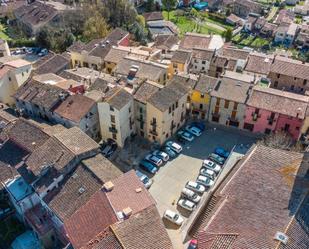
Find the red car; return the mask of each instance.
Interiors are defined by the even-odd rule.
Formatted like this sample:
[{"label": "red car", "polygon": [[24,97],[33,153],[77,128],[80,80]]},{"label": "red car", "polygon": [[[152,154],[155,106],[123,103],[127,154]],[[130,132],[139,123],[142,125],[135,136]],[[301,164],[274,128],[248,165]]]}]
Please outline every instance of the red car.
[{"label": "red car", "polygon": [[197,240],[193,239],[190,241],[190,243],[187,249],[197,249]]}]

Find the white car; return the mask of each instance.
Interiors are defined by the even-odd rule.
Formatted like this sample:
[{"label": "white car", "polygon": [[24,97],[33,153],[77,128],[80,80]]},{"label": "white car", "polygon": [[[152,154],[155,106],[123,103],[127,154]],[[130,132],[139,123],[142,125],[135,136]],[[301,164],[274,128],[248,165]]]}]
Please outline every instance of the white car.
[{"label": "white car", "polygon": [[213,180],[208,177],[201,175],[199,175],[197,179],[197,182],[205,186],[205,187],[209,187],[213,186],[214,182]]},{"label": "white car", "polygon": [[196,182],[192,181],[189,181],[187,182],[185,187],[196,192],[200,194],[203,194],[205,192],[206,188],[202,185]]},{"label": "white car", "polygon": [[169,160],[169,156],[166,152],[157,150],[152,153],[153,155],[158,157],[162,159],[162,160],[166,162],[167,161]]},{"label": "white car", "polygon": [[166,210],[163,216],[165,218],[175,224],[179,226],[181,226],[184,220],[180,215],[175,212],[174,212],[170,210]]},{"label": "white car", "polygon": [[178,202],[178,205],[185,209],[189,211],[193,211],[196,207],[195,203],[189,200],[184,199],[180,199]]},{"label": "white car", "polygon": [[209,160],[205,159],[203,162],[202,166],[208,169],[212,170],[217,174],[221,171],[221,167],[217,164]]},{"label": "white car", "polygon": [[162,159],[161,159],[158,157],[151,154],[150,154],[146,156],[145,159],[150,162],[157,166],[161,166],[163,163]]},{"label": "white car", "polygon": [[194,126],[188,125],[185,129],[190,133],[198,137],[201,136],[202,132],[200,129]]},{"label": "white car", "polygon": [[194,140],[194,136],[190,133],[186,131],[182,130],[178,132],[177,135],[179,137],[187,141],[192,142]]},{"label": "white car", "polygon": [[201,198],[198,194],[191,190],[187,188],[183,188],[182,192],[181,192],[184,197],[194,202],[194,203],[198,203],[201,199]]},{"label": "white car", "polygon": [[182,150],[182,146],[178,144],[177,143],[172,141],[168,141],[166,144],[166,146],[170,147],[172,150],[178,153],[181,153]]},{"label": "white car", "polygon": [[214,171],[203,167],[200,169],[200,175],[202,175],[208,177],[213,180],[214,180],[214,179],[216,175]]}]

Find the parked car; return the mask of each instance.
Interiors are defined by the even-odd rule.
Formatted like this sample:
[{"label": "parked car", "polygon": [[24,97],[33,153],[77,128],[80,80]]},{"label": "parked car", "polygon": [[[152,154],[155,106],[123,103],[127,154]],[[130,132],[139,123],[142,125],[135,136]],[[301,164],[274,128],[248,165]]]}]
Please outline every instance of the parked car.
[{"label": "parked car", "polygon": [[185,186],[187,188],[196,192],[200,194],[203,194],[205,191],[206,190],[204,186],[196,182],[192,181],[188,181]]},{"label": "parked car", "polygon": [[179,226],[181,226],[184,220],[180,215],[175,212],[174,212],[170,210],[166,210],[164,213],[163,217],[175,224]]},{"label": "parked car", "polygon": [[157,157],[161,158],[162,160],[166,162],[167,161],[169,160],[169,156],[166,152],[158,150],[155,150],[152,154]]},{"label": "parked car", "polygon": [[178,132],[177,131],[177,136],[182,138],[187,141],[192,142],[194,140],[194,136],[190,133],[186,131],[182,130]]},{"label": "parked car", "polygon": [[166,146],[170,147],[172,150],[178,153],[180,153],[182,150],[182,146],[178,144],[177,143],[172,141],[168,141],[166,144]]},{"label": "parked car", "polygon": [[209,187],[213,186],[214,182],[211,178],[201,175],[199,175],[197,179],[197,182],[205,186],[205,187]]},{"label": "parked car", "polygon": [[229,151],[228,151],[221,147],[217,147],[217,149],[216,147],[214,153],[226,159],[227,157],[228,159],[229,153],[230,155]]},{"label": "parked car", "polygon": [[186,131],[187,131],[192,134],[198,137],[201,136],[202,132],[198,127],[192,125],[188,125],[187,127],[186,125]]},{"label": "parked car", "polygon": [[183,188],[181,193],[183,197],[184,197],[194,202],[194,203],[198,203],[201,199],[201,198],[198,194],[191,190],[185,187],[186,188]]},{"label": "parked car", "polygon": [[197,244],[198,246],[197,241],[196,239],[192,239],[189,244],[187,249],[197,249]]},{"label": "parked car", "polygon": [[150,180],[148,176],[144,174],[140,171],[136,170],[136,174],[142,183],[144,184],[145,188],[148,188],[146,189],[150,188],[151,184],[152,186],[153,181],[151,179]]},{"label": "parked car", "polygon": [[114,152],[115,152],[117,148],[117,144],[116,142],[112,140],[108,140],[107,142],[102,144],[100,149],[102,154],[103,155],[108,158],[108,157],[112,156]]},{"label": "parked car", "polygon": [[217,164],[209,160],[205,159],[202,164],[202,167],[204,167],[208,169],[212,170],[217,174],[221,171],[221,167]]},{"label": "parked car", "polygon": [[206,128],[204,123],[200,122],[194,122],[192,123],[191,124],[191,125],[196,127],[200,129],[202,131],[206,130],[204,129]]},{"label": "parked car", "polygon": [[214,180],[216,175],[214,171],[203,167],[200,169],[200,175],[202,175],[208,177],[213,180]]},{"label": "parked car", "polygon": [[189,200],[185,199],[181,199],[178,201],[178,205],[185,209],[189,211],[193,211],[196,207],[195,203]]},{"label": "parked car", "polygon": [[146,160],[150,162],[159,167],[159,165],[160,167],[163,163],[162,159],[161,159],[158,157],[151,154],[150,154],[146,156],[145,159]]},{"label": "parked car", "polygon": [[165,146],[163,149],[163,151],[167,153],[168,154],[170,158],[174,158],[178,155],[176,153],[171,147]]},{"label": "parked car", "polygon": [[157,167],[153,165],[153,164],[148,161],[144,160],[143,159],[140,163],[140,167],[148,172],[152,174],[154,174],[158,171]]},{"label": "parked car", "polygon": [[214,153],[211,153],[208,158],[210,160],[214,162],[220,164],[218,165],[223,165],[225,161],[226,160],[222,157]]}]

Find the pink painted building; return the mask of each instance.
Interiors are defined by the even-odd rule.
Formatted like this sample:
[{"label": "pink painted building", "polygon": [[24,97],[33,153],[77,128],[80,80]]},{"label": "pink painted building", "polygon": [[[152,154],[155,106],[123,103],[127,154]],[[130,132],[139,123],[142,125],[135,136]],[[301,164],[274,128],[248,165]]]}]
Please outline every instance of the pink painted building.
[{"label": "pink painted building", "polygon": [[244,129],[251,130],[249,131],[269,134],[273,131],[286,131],[296,140],[300,138],[301,129],[304,123],[309,100],[309,97],[275,89],[258,86],[255,86],[247,102],[246,114],[245,115]]}]

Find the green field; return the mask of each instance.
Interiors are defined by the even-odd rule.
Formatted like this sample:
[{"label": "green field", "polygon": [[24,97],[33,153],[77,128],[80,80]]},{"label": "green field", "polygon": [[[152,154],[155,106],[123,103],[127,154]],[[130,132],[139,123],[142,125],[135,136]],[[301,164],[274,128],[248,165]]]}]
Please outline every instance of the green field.
[{"label": "green field", "polygon": [[4,25],[0,23],[0,39],[6,40],[10,40],[10,38],[7,33],[7,29]]},{"label": "green field", "polygon": [[[220,30],[207,24],[207,22],[212,23],[214,23],[219,24],[215,22],[216,21],[205,19],[208,21],[203,21],[199,22],[197,21],[193,18],[189,16],[181,15],[182,16],[177,16],[175,15],[175,11],[171,11],[170,14],[170,21],[172,22],[178,27],[180,36],[182,36],[187,32],[195,32],[205,34],[215,33],[216,34],[222,34],[222,33],[225,28],[226,27],[221,26],[223,30]],[[165,20],[169,19],[167,18],[168,16],[166,11],[163,11],[163,15]]]}]

